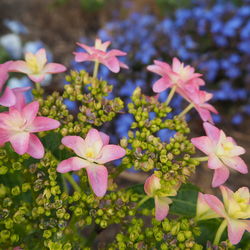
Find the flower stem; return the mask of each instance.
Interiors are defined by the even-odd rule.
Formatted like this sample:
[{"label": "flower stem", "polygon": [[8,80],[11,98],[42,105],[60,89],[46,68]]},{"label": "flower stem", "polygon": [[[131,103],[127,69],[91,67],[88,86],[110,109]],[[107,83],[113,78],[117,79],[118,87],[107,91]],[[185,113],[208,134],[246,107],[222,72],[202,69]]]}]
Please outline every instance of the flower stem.
[{"label": "flower stem", "polygon": [[195,104],[191,103],[177,116],[181,118],[182,117],[191,110],[194,106],[194,105]]},{"label": "flower stem", "polygon": [[218,245],[220,241],[222,234],[227,226],[227,222],[225,219],[220,225],[216,233],[216,235],[213,243],[214,245]]},{"label": "flower stem", "polygon": [[153,197],[149,196],[146,196],[137,204],[136,209],[137,209],[144,203],[149,199]]},{"label": "flower stem", "polygon": [[203,156],[205,157],[196,157],[192,158],[192,160],[196,160],[201,162],[206,161],[208,161],[208,156]]},{"label": "flower stem", "polygon": [[68,173],[64,173],[63,177],[64,176],[65,177],[75,190],[76,191],[81,192],[81,188],[79,186],[75,181],[73,177]]},{"label": "flower stem", "polygon": [[99,66],[99,61],[95,61],[94,69],[93,74],[93,78],[97,78]]},{"label": "flower stem", "polygon": [[166,105],[168,106],[174,95],[176,90],[176,86],[173,86],[173,87],[170,92],[166,101]]}]

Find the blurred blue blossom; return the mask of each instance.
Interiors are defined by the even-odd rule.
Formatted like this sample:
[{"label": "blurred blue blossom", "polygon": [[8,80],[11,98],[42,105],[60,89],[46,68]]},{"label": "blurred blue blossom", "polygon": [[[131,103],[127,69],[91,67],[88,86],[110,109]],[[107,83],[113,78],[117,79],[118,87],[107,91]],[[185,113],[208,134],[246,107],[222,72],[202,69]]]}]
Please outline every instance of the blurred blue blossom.
[{"label": "blurred blue blossom", "polygon": [[3,22],[6,27],[11,31],[14,33],[19,34],[28,34],[29,32],[27,28],[27,27],[24,26],[21,22],[14,20],[9,19],[5,19]]}]

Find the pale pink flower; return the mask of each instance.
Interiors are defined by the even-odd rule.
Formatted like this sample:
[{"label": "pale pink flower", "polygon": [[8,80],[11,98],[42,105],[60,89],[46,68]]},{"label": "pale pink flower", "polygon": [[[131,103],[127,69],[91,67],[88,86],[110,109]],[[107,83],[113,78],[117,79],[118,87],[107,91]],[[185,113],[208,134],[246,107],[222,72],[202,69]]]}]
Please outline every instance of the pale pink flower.
[{"label": "pale pink flower", "polygon": [[51,74],[60,73],[66,71],[66,67],[64,65],[56,63],[47,63],[46,50],[43,48],[39,50],[34,54],[33,54],[29,52],[25,54],[25,61],[20,60],[16,61],[13,62],[10,68],[11,73],[12,72],[20,72],[28,75],[28,76],[33,82],[37,82],[39,83],[43,81],[45,77],[46,74]]},{"label": "pale pink flower", "polygon": [[13,92],[16,98],[16,102],[15,105],[11,106],[21,111],[22,107],[23,109],[25,105],[26,105],[24,93],[25,92],[31,89],[31,87],[17,87],[19,88],[15,88],[11,89]]},{"label": "pale pink flower", "polygon": [[250,198],[249,191],[247,187],[243,187],[234,192],[228,188],[224,186],[219,186],[222,193],[224,205],[215,195],[203,194],[199,193],[197,204],[197,219],[200,220],[222,217],[226,220],[228,229],[228,238],[232,244],[238,244],[243,236],[245,230],[250,231]]},{"label": "pale pink flower", "polygon": [[248,173],[248,169],[245,163],[239,156],[245,153],[245,149],[237,145],[232,137],[226,137],[225,133],[221,130],[214,126],[206,122],[203,124],[206,132],[207,136],[198,137],[191,139],[191,142],[199,149],[203,152],[208,155],[208,167],[215,170],[213,178],[212,185],[214,187],[220,186],[222,184],[228,179],[229,175],[229,167],[236,170],[243,174]]},{"label": "pale pink flower", "polygon": [[161,77],[159,80],[154,83],[153,87],[153,91],[157,93],[158,93],[162,92],[168,88],[172,88],[172,87],[176,86],[176,91],[181,95],[186,98],[186,88],[200,88],[198,87],[205,84],[205,83],[200,77],[203,75],[195,72],[194,68],[188,65],[189,66],[184,66],[184,64],[180,62],[177,58],[173,58],[172,67],[168,64],[167,63],[155,60],[154,65],[150,65],[146,68],[150,71],[160,75]]},{"label": "pale pink flower", "polygon": [[158,177],[153,174],[154,175],[149,176],[145,182],[144,187],[145,193],[149,196],[153,197],[154,198],[155,206],[155,216],[158,221],[160,221],[164,219],[168,214],[169,208],[169,204],[173,203],[172,202],[172,200],[167,196],[175,196],[179,187],[179,185],[173,188],[170,193],[164,193],[161,191],[161,187],[160,180]]},{"label": "pale pink flower", "polygon": [[211,104],[207,103],[213,96],[214,95],[205,91],[202,91],[196,88],[190,88],[192,89],[187,89],[185,98],[191,103],[192,103],[199,114],[201,118],[204,122],[208,121],[212,123],[213,123],[213,118],[212,120],[211,112],[217,114],[218,114],[218,112]]},{"label": "pale pink flower", "polygon": [[26,105],[22,108],[12,107],[9,108],[9,112],[4,112],[0,113],[0,145],[10,142],[15,152],[21,155],[25,153],[29,154],[33,157],[39,159],[43,157],[44,153],[44,148],[42,144],[36,135],[33,134],[36,132],[45,131],[57,128],[61,125],[59,122],[55,120],[50,118],[37,116],[39,108],[39,103],[35,101]]},{"label": "pale pink flower", "polygon": [[100,39],[96,39],[95,42],[95,46],[91,47],[81,43],[76,44],[83,48],[86,52],[74,52],[75,57],[75,61],[77,62],[92,61],[98,62],[104,65],[111,71],[115,73],[119,73],[121,67],[122,68],[128,69],[128,66],[121,62],[116,58],[119,56],[124,56],[128,53],[118,50],[114,49],[107,52],[106,53],[107,49],[111,42],[107,41],[103,43]]},{"label": "pale pink flower", "polygon": [[8,74],[10,67],[11,66],[13,62],[11,61],[9,61],[2,64],[0,64],[0,101],[0,105],[8,107],[13,106],[16,102],[16,98],[12,90],[7,86],[5,87],[6,82],[9,76]]},{"label": "pale pink flower", "polygon": [[106,168],[103,164],[120,158],[124,156],[126,152],[123,148],[117,145],[108,144],[109,142],[109,136],[105,134],[94,129],[90,129],[85,139],[78,136],[66,136],[62,139],[62,143],[66,146],[70,148],[76,153],[77,157],[72,157],[61,162],[57,167],[57,171],[61,173],[65,173],[71,171],[77,171],[83,168],[85,168],[87,172],[88,178],[91,186],[94,192],[97,196],[101,197],[105,195],[107,189],[108,173]]}]

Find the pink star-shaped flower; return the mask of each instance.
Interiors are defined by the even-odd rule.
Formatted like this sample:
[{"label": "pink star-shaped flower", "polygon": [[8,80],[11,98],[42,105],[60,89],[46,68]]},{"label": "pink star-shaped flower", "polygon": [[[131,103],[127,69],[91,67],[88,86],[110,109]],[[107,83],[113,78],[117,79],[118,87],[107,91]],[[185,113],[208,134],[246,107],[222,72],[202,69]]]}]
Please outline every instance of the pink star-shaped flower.
[{"label": "pink star-shaped flower", "polygon": [[172,67],[168,64],[167,63],[155,60],[154,65],[150,65],[146,68],[152,72],[160,75],[161,77],[159,80],[154,83],[153,87],[153,91],[157,93],[158,93],[162,92],[168,88],[176,87],[176,91],[185,98],[186,96],[186,88],[200,88],[198,87],[205,84],[205,82],[199,77],[203,76],[201,74],[197,73],[194,72],[194,68],[188,65],[189,66],[184,66],[184,64],[180,62],[177,58],[173,58]]},{"label": "pink star-shaped flower", "polygon": [[39,108],[39,102],[35,101],[22,107],[21,106],[15,107],[10,107],[8,112],[4,112],[0,113],[0,145],[10,142],[15,152],[21,155],[25,153],[29,154],[33,157],[39,159],[44,156],[44,148],[38,137],[33,133],[37,132],[51,130],[59,127],[60,123],[55,120],[50,118],[37,116]]},{"label": "pink star-shaped flower", "polygon": [[243,236],[245,230],[250,231],[250,199],[249,190],[247,187],[243,187],[234,192],[228,188],[224,186],[219,186],[222,193],[224,205],[216,196],[212,195],[199,193],[197,204],[197,219],[200,220],[215,218],[221,217],[225,219],[228,229],[228,238],[232,244],[238,244]]},{"label": "pink star-shaped flower", "polygon": [[76,153],[77,157],[72,157],[61,162],[57,167],[57,171],[61,173],[65,173],[71,171],[77,171],[83,168],[85,168],[87,172],[88,178],[91,186],[94,192],[97,196],[101,197],[105,195],[107,189],[108,173],[106,168],[103,164],[120,158],[124,156],[126,152],[123,148],[117,145],[108,144],[109,142],[109,136],[105,134],[94,129],[90,129],[85,139],[78,136],[66,136],[62,139],[62,143],[66,146],[70,148]]},{"label": "pink star-shaped flower", "polygon": [[29,52],[25,54],[25,61],[20,60],[18,61],[14,61],[11,66],[10,69],[11,72],[20,72],[28,75],[29,78],[34,82],[41,83],[44,79],[46,74],[51,74],[60,73],[66,71],[66,67],[64,65],[56,63],[47,63],[47,61],[46,52],[44,48],[39,49],[35,54],[33,54]]},{"label": "pink star-shaped flower", "polygon": [[203,152],[208,155],[208,167],[215,170],[212,182],[212,187],[217,187],[224,183],[228,179],[229,175],[229,167],[236,170],[243,174],[248,173],[248,169],[245,163],[239,156],[245,153],[244,148],[238,146],[232,137],[226,137],[225,133],[209,123],[205,122],[203,125],[206,132],[207,136],[196,137],[191,139],[191,142],[199,149]]},{"label": "pink star-shaped flower", "polygon": [[75,57],[75,61],[77,62],[92,61],[96,61],[104,65],[111,71],[115,73],[119,73],[121,67],[122,68],[128,69],[128,66],[121,62],[116,58],[119,56],[124,56],[128,53],[118,50],[114,49],[107,52],[106,53],[107,49],[111,42],[107,41],[103,43],[100,39],[96,39],[95,42],[95,46],[91,47],[84,44],[78,43],[76,43],[86,51],[87,52],[74,52]]}]

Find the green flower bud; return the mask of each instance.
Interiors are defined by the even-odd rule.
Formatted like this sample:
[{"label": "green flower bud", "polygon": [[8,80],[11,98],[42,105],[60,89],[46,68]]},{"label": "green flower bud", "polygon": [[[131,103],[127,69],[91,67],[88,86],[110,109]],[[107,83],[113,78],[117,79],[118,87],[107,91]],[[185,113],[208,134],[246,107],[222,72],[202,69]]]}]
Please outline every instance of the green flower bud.
[{"label": "green flower bud", "polygon": [[11,189],[11,192],[13,196],[16,196],[20,194],[21,192],[20,188],[18,187],[20,186],[15,186],[15,187]]},{"label": "green flower bud", "polygon": [[43,233],[43,237],[47,239],[51,237],[52,235],[52,234],[51,230],[45,230]]},{"label": "green flower bud", "polygon": [[0,233],[0,238],[4,243],[10,236],[10,231],[6,230],[2,230]]},{"label": "green flower bud", "polygon": [[0,169],[0,175],[5,175],[8,171],[8,167],[4,166],[1,166]]}]

